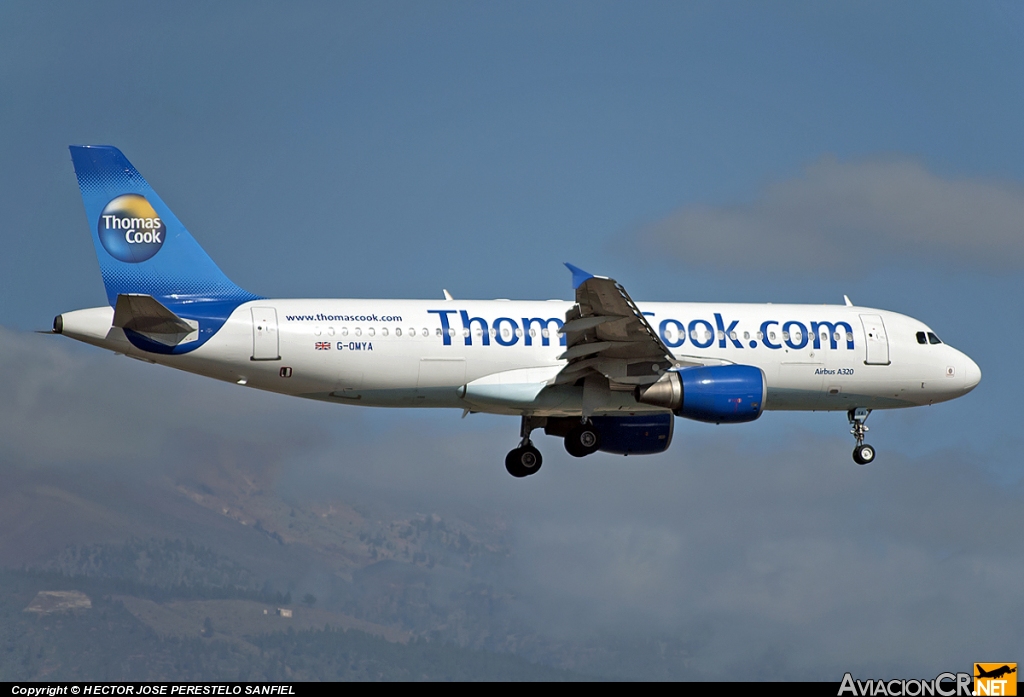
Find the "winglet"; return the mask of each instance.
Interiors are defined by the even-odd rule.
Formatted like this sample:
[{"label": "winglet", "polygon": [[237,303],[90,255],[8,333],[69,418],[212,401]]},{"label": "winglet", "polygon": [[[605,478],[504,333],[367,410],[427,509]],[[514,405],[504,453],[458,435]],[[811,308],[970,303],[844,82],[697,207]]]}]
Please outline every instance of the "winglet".
[{"label": "winglet", "polygon": [[565,262],[564,265],[571,271],[573,288],[576,289],[586,281],[594,276],[593,275],[569,263]]}]

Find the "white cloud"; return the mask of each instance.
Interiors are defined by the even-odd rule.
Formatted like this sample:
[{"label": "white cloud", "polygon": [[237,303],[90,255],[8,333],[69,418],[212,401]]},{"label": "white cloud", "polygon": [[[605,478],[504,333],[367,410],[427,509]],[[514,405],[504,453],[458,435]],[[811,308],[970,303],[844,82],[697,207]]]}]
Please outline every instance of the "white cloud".
[{"label": "white cloud", "polygon": [[209,433],[260,444],[255,453],[297,442],[318,443],[315,427],[307,427],[302,418],[315,404],[300,402],[269,415],[267,410],[287,401],[281,397],[221,383],[118,356],[97,349],[75,346],[65,337],[15,333],[0,327],[0,448],[0,460],[22,466],[109,467],[132,469],[195,460],[199,441]]},{"label": "white cloud", "polygon": [[758,269],[782,274],[810,270],[848,275],[873,267],[912,264],[925,264],[999,271],[1024,269],[1024,188],[1019,183],[993,180],[941,177],[910,159],[878,159],[844,163],[827,156],[806,167],[799,177],[766,185],[753,202],[729,206],[689,205],[637,232],[645,251],[671,255],[696,266],[705,264],[726,268]]}]

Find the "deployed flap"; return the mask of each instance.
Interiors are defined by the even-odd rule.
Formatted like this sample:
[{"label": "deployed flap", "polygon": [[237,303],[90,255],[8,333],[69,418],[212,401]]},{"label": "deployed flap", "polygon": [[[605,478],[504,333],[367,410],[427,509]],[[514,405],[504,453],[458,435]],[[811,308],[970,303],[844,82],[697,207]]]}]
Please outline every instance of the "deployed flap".
[{"label": "deployed flap", "polygon": [[569,264],[565,265],[572,271],[576,294],[576,305],[567,312],[565,323],[560,332],[565,334],[567,350],[559,357],[569,362],[555,381],[561,384],[571,383],[589,374],[599,374],[608,379],[610,390],[630,390],[638,384],[652,384],[669,368],[705,364],[702,359],[675,357],[622,286],[612,279],[592,275]]},{"label": "deployed flap", "polygon": [[118,294],[114,310],[113,326],[136,332],[165,345],[176,345],[183,342],[198,329],[198,323],[181,318],[150,295],[138,294]]}]

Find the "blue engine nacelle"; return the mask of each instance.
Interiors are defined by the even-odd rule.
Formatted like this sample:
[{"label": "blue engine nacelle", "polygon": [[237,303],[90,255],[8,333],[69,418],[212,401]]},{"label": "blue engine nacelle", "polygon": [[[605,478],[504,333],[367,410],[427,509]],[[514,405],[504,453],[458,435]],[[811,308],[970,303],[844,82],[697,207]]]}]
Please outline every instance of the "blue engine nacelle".
[{"label": "blue engine nacelle", "polygon": [[617,454],[650,454],[664,452],[671,443],[673,433],[674,419],[670,414],[658,413],[630,416],[595,416],[590,419],[600,435],[600,451]]},{"label": "blue engine nacelle", "polygon": [[[595,416],[591,418],[591,423],[599,435],[599,451],[626,455],[635,454],[651,454],[663,452],[671,445],[674,425],[674,419],[671,414],[662,412],[627,416]],[[580,424],[580,417],[549,417],[545,429],[546,434],[564,437]]]},{"label": "blue engine nacelle", "polygon": [[666,373],[657,383],[644,387],[638,387],[635,395],[638,402],[664,407],[671,410],[678,416],[711,423],[738,423],[756,420],[763,410],[766,393],[766,384],[763,371],[755,366],[739,365],[686,368]]}]

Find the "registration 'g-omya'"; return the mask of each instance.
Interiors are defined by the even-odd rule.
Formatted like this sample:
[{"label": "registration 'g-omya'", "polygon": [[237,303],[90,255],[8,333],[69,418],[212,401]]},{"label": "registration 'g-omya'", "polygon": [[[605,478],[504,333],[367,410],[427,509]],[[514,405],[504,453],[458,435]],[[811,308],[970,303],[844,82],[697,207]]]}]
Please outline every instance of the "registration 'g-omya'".
[{"label": "registration 'g-omya'", "polygon": [[804,305],[635,302],[620,283],[570,266],[576,301],[481,301],[445,300],[268,299],[243,290],[227,278],[122,153],[112,146],[71,146],[71,152],[110,305],[68,312],[55,317],[53,331],[115,352],[241,385],[339,404],[385,407],[434,407],[519,416],[521,441],[506,457],[506,469],[517,478],[537,473],[543,460],[530,438],[535,429],[563,439],[566,451],[579,458],[600,451],[623,454],[660,453],[670,447],[675,417],[720,424],[754,421],[766,410],[814,410],[846,412],[856,441],[853,458],[862,465],[874,460],[875,450],[863,441],[870,411],[935,404],[964,395],[980,383],[981,370],[968,356],[942,342],[931,328],[910,316],[852,305]]}]

